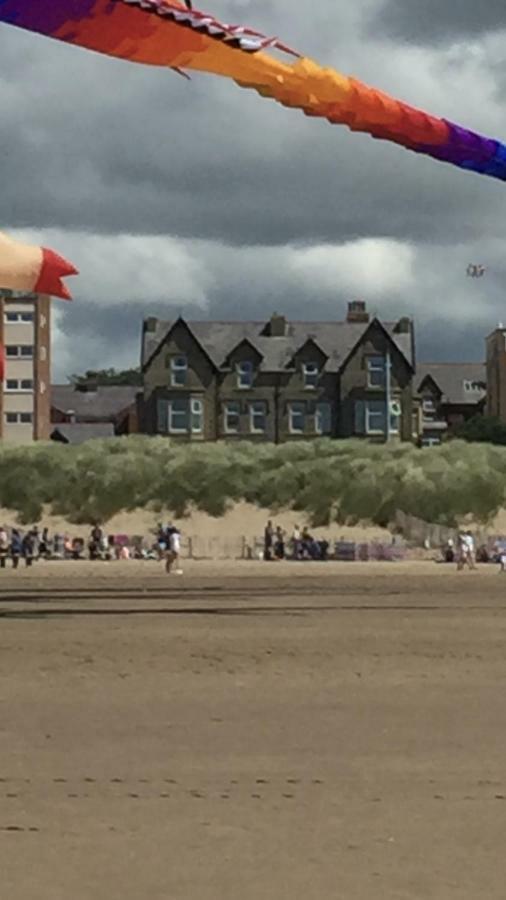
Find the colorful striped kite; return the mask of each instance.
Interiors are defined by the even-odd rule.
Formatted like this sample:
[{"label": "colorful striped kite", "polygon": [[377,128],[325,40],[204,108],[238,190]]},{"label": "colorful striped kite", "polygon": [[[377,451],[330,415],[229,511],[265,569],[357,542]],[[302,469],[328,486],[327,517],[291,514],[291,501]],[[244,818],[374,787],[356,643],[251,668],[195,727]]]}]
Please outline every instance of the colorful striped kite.
[{"label": "colorful striped kite", "polygon": [[78,274],[76,268],[52,250],[20,242],[0,232],[0,291],[11,291],[44,294],[70,300],[71,296],[62,279],[67,276]]},{"label": "colorful striped kite", "polygon": [[[475,172],[506,180],[506,145],[414,108],[354,79],[300,57],[276,39],[269,39],[250,29],[222,24],[210,16],[192,9],[180,0],[0,0],[0,21],[14,25],[109,55],[141,63],[171,67],[178,70],[193,69],[230,77],[243,87],[250,88],[287,106],[302,109],[307,115],[322,117],[335,124],[346,124],[351,130],[366,132],[379,139],[389,140],[412,150]],[[272,48],[298,56],[296,62],[284,63],[268,52]]]}]

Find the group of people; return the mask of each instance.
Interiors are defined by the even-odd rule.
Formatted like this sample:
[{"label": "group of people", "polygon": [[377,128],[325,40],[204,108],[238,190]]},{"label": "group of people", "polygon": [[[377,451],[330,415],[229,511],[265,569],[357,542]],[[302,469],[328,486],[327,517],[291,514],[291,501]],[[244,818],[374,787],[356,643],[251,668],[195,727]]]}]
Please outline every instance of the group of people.
[{"label": "group of people", "polygon": [[263,560],[268,561],[279,561],[285,559],[300,560],[327,560],[329,545],[327,541],[320,541],[310,534],[308,527],[301,528],[296,524],[291,536],[287,537],[286,532],[279,525],[275,527],[269,519],[264,532],[264,539]]},{"label": "group of people", "polygon": [[459,571],[466,567],[470,569],[475,569],[477,560],[474,536],[471,531],[462,531],[459,535],[456,548],[454,540],[450,538],[443,549],[443,558],[445,563],[452,563],[456,562]]},{"label": "group of people", "polygon": [[17,528],[8,529],[4,526],[0,526],[0,568],[5,569],[9,559],[12,563],[12,567],[17,570],[20,560],[24,560],[26,566],[31,566],[35,560],[42,558],[50,558],[52,552],[48,529],[44,528],[42,532],[36,525],[24,532]]},{"label": "group of people", "polygon": [[471,531],[462,531],[458,537],[457,544],[450,537],[443,548],[443,560],[447,563],[457,563],[457,569],[460,571],[467,568],[475,571],[477,563],[498,563],[501,567],[501,571],[506,572],[506,545],[500,542],[496,542],[495,546],[491,549],[485,544],[476,548],[475,539]]},{"label": "group of people", "polygon": [[140,543],[132,543],[124,536],[108,535],[98,523],[93,526],[88,539],[56,533],[51,536],[47,527],[41,530],[36,525],[24,532],[17,528],[0,527],[0,568],[5,569],[9,560],[16,570],[22,559],[27,567],[39,559],[80,560],[87,558],[92,561],[142,559],[164,560],[167,573],[171,572],[174,567],[177,574],[181,573],[179,562],[181,550],[181,535],[178,529],[172,525],[158,526],[155,543],[148,549]]}]

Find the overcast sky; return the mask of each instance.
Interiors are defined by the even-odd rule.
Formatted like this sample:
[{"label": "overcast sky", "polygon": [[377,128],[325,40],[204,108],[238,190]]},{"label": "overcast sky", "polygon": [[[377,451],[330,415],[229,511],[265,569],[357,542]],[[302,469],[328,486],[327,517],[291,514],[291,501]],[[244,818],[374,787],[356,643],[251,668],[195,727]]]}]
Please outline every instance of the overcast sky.
[{"label": "overcast sky", "polygon": [[[189,318],[265,318],[275,309],[293,318],[343,319],[347,300],[362,298],[379,317],[415,316],[419,360],[482,360],[485,334],[506,317],[506,245],[504,235],[506,184],[445,165],[285,109],[227,81],[195,73],[189,83],[168,70],[147,68],[103,57],[0,24],[0,90],[1,228],[60,250],[78,266],[82,274],[72,281],[74,304],[55,303],[53,378],[62,381],[71,372],[89,367],[138,365],[142,316],[153,314],[169,318],[180,313]],[[359,0],[295,5],[292,0],[209,0],[203,7],[226,21],[251,25],[268,34],[276,34],[304,54],[360,78],[434,114],[506,140],[506,7],[503,0],[451,0]],[[468,262],[487,264],[486,278],[476,281],[465,277]]]}]

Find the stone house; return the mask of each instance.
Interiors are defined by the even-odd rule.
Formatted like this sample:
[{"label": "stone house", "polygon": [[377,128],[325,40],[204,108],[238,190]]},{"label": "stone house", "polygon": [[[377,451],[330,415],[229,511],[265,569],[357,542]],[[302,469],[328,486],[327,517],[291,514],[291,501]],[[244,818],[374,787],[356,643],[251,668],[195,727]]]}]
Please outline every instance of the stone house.
[{"label": "stone house", "polygon": [[363,302],[350,303],[345,322],[290,322],[276,313],[266,322],[187,322],[182,318],[170,322],[148,317],[143,323],[141,367],[143,375],[143,391],[139,396],[139,430],[150,435],[160,434],[184,441],[242,440],[281,443],[326,435],[337,438],[357,436],[380,442],[387,440],[413,440],[416,417],[413,404],[414,346],[413,322],[406,317],[395,323],[384,323],[368,314]]}]

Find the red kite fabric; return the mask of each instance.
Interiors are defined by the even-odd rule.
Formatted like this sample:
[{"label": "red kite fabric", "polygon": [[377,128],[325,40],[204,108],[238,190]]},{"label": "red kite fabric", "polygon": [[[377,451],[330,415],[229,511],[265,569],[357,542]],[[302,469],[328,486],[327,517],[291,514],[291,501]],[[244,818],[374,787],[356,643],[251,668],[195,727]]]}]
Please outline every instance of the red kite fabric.
[{"label": "red kite fabric", "polygon": [[70,263],[51,249],[41,247],[20,242],[0,232],[0,290],[17,291],[31,293],[47,294],[67,300],[71,300],[71,294],[62,279],[67,276],[79,274],[77,269]]}]

